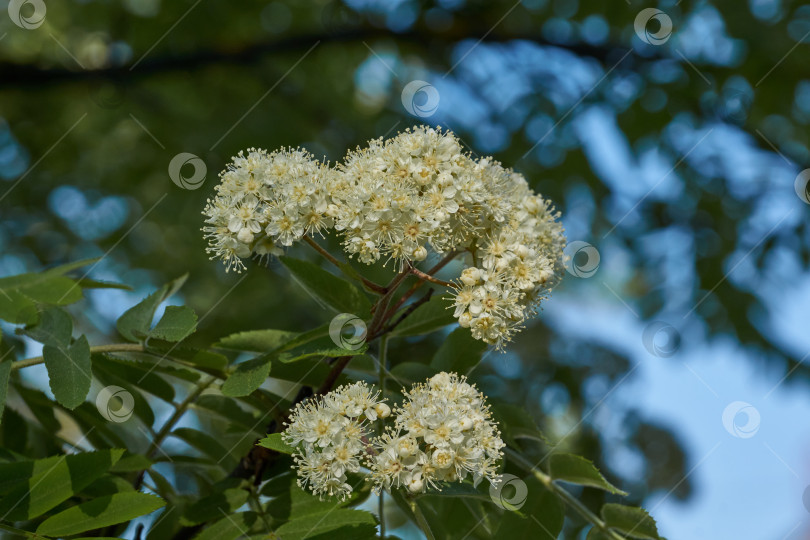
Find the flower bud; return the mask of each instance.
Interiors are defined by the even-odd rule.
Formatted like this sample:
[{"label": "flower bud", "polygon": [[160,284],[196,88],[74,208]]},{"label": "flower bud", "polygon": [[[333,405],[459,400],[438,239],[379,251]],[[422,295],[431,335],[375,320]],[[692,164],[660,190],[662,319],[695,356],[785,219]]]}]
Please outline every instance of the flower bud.
[{"label": "flower bud", "polygon": [[251,243],[254,238],[252,231],[246,227],[242,227],[237,236],[237,240],[242,243],[247,244]]},{"label": "flower bud", "polygon": [[391,413],[391,409],[387,404],[383,403],[377,403],[374,409],[377,414],[379,418],[384,418],[388,417]]},{"label": "flower bud", "polygon": [[413,250],[412,259],[416,261],[421,261],[427,258],[427,251],[425,247],[420,246]]}]

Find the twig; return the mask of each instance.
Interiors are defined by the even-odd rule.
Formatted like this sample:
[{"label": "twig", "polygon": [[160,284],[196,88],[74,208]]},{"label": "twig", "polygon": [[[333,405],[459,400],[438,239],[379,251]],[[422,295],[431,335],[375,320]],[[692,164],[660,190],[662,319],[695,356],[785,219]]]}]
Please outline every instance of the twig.
[{"label": "twig", "polygon": [[[342,263],[323,248],[308,236],[303,236],[304,240],[314,249],[331,263],[343,272],[345,273],[344,266],[348,263]],[[357,276],[348,276],[351,277],[356,277],[361,280],[361,281],[366,288],[378,294],[383,294],[387,292],[385,287],[371,281],[360,275],[359,273],[355,272]]]},{"label": "twig", "polygon": [[389,333],[407,317],[420,306],[430,300],[435,289],[429,289],[424,296],[410,305],[408,307],[396,320],[385,327],[379,334],[382,335]]},{"label": "twig", "polygon": [[521,455],[507,447],[504,452],[517,464],[522,468],[533,475],[549,490],[553,492],[582,517],[592,524],[611,540],[624,540],[621,536],[612,529],[608,527],[606,523],[566,490],[555,483],[551,477],[538,469],[530,463]]},{"label": "twig", "polygon": [[411,498],[408,502],[411,509],[416,519],[417,523],[419,527],[425,535],[428,540],[435,540],[433,533],[427,520],[417,503],[416,500]]},{"label": "twig", "polygon": [[[208,379],[201,381],[193,391],[180,403],[176,405],[175,411],[158,432],[153,439],[145,455],[149,459],[157,452],[161,443],[169,434],[175,425],[185,413],[188,408],[202,393],[206,389],[218,378],[211,376]],[[141,470],[133,484],[136,490],[139,488],[143,480],[145,471]]]},{"label": "twig", "polygon": [[[118,343],[120,344],[114,344],[95,346],[90,348],[90,353],[117,352],[147,352],[142,344]],[[43,356],[39,356],[12,363],[12,370],[20,369],[39,364],[44,362]]]},{"label": "twig", "polygon": [[[380,389],[380,394],[383,400],[385,397],[385,376],[387,369],[387,351],[388,335],[383,335],[380,340],[379,346],[378,363],[378,381]],[[385,539],[384,493],[384,490],[380,490],[378,504],[378,515],[380,523],[380,538]],[[380,424],[380,434],[384,433],[384,424],[381,417],[379,424]]]},{"label": "twig", "polygon": [[434,277],[411,266],[410,270],[412,274],[413,274],[422,280],[426,281],[447,287],[454,288],[458,288],[458,285],[455,283],[442,280]]}]

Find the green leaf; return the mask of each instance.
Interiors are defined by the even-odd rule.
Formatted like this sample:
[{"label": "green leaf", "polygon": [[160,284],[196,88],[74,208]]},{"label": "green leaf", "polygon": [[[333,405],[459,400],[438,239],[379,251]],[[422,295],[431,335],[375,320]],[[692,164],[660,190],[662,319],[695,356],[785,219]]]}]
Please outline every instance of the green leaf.
[{"label": "green leaf", "polygon": [[49,375],[50,387],[57,401],[67,409],[74,409],[84,401],[91,387],[91,364],[90,347],[84,334],[68,347],[54,347],[47,344],[43,349],[43,358]]},{"label": "green leaf", "polygon": [[332,510],[327,513],[315,514],[291,520],[278,528],[275,532],[281,538],[285,540],[301,540],[328,534],[330,539],[349,538],[358,540],[375,538],[376,528],[377,523],[375,517],[369,512],[353,509]]},{"label": "green leaf", "polygon": [[459,327],[453,330],[438,349],[431,361],[431,366],[437,370],[467,374],[480,362],[482,355],[487,348],[487,344],[479,340],[474,339],[469,329]]},{"label": "green leaf", "polygon": [[92,279],[84,277],[77,280],[79,286],[84,289],[115,289],[131,291],[134,289],[127,285],[118,283]]},{"label": "green leaf", "polygon": [[65,305],[78,301],[82,296],[82,290],[71,278],[50,274],[46,272],[37,274],[33,273],[19,275],[0,279],[0,318],[15,324],[31,324],[37,321],[37,303],[52,305]]},{"label": "green leaf", "polygon": [[603,506],[601,513],[603,519],[608,527],[615,529],[624,534],[632,538],[647,540],[657,540],[660,538],[655,521],[644,509],[636,507],[625,506],[620,504],[608,503]]},{"label": "green leaf", "polygon": [[417,383],[426,381],[436,374],[436,370],[428,365],[415,362],[403,362],[394,366],[390,371],[393,381],[404,387]]},{"label": "green leaf", "polygon": [[194,311],[190,308],[186,306],[167,306],[163,315],[154,328],[150,332],[150,337],[172,342],[177,342],[184,339],[196,330],[197,317]]},{"label": "green leaf", "polygon": [[263,353],[270,352],[282,346],[301,334],[293,332],[274,329],[267,329],[263,330],[256,330],[241,332],[224,337],[215,345],[218,347],[243,351],[261,352]]},{"label": "green leaf", "polygon": [[176,292],[183,284],[187,278],[187,274],[165,285],[125,312],[117,321],[117,328],[120,334],[127,340],[137,342],[148,335],[151,327],[152,320],[156,310],[161,303]]},{"label": "green leaf", "polygon": [[[255,410],[255,414],[247,411],[238,405],[236,400],[223,396],[211,394],[207,394],[199,397],[194,403],[193,408],[198,411],[202,412],[201,409],[214,412],[229,421],[231,425],[237,426],[238,425],[243,433],[250,432],[257,432],[264,427],[257,424],[260,417],[260,413]],[[261,405],[263,414],[264,405]]]},{"label": "green leaf", "polygon": [[2,419],[6,401],[8,392],[9,378],[11,370],[12,364],[11,360],[0,361],[0,419]]},{"label": "green leaf", "polygon": [[157,496],[135,492],[127,492],[98,498],[67,509],[43,521],[36,530],[38,534],[49,536],[66,536],[125,522],[140,516],[148,514],[164,506],[165,502]]},{"label": "green leaf", "polygon": [[211,436],[198,430],[190,428],[178,428],[171,432],[171,435],[181,439],[189,445],[198,450],[210,458],[216,464],[221,464],[224,468],[234,464],[229,452],[218,440]]},{"label": "green leaf", "polygon": [[295,451],[295,447],[286,444],[282,439],[280,433],[273,433],[262,439],[257,443],[258,445],[275,451],[280,453],[291,454]]},{"label": "green leaf", "polygon": [[[235,540],[246,533],[256,522],[258,518],[257,514],[253,512],[242,512],[231,515],[228,515],[204,529],[201,533],[194,537],[194,540]],[[286,536],[281,538],[287,540]]]},{"label": "green leaf", "polygon": [[124,449],[112,449],[53,457],[24,463],[22,473],[17,469],[16,475],[21,481],[0,500],[0,516],[4,516],[4,520],[17,521],[32,519],[48,511],[77,493],[105,474],[112,465],[116,463],[124,453]]},{"label": "green leaf", "polygon": [[140,454],[128,454],[123,457],[115,464],[110,468],[110,472],[136,472],[150,468],[152,464],[151,460],[145,456]]},{"label": "green leaf", "polygon": [[333,345],[330,346],[315,342],[289,352],[283,353],[278,356],[278,360],[284,363],[290,363],[313,357],[327,357],[356,356],[364,354],[368,348],[367,343],[361,343],[357,349],[347,349]]},{"label": "green leaf", "polygon": [[131,492],[135,491],[131,481],[119,476],[111,474],[106,474],[78,493],[81,497],[94,498],[101,497],[123,492]]},{"label": "green leaf", "polygon": [[[13,357],[10,353],[4,353],[4,347],[0,347],[0,420],[2,419],[8,392],[9,379],[11,370]],[[2,331],[0,331],[0,345],[2,345],[2,340],[3,338]]]},{"label": "green leaf", "polygon": [[290,272],[294,279],[316,298],[339,312],[347,312],[363,317],[370,312],[371,304],[365,294],[353,284],[338,277],[312,263],[288,257],[282,256],[280,260]]},{"label": "green leaf", "polygon": [[553,479],[581,485],[599,488],[614,494],[628,495],[609,483],[594,465],[591,461],[583,457],[571,454],[559,453],[561,454],[553,454],[550,459],[550,472]]},{"label": "green leaf", "polygon": [[224,395],[232,397],[243,396],[248,395],[261,386],[268,376],[271,369],[271,355],[263,355],[237,365],[236,369],[231,373],[226,381],[222,385],[221,390]]},{"label": "green leaf", "polygon": [[228,363],[228,359],[224,355],[200,349],[185,346],[165,341],[150,339],[148,343],[147,349],[152,352],[166,355],[192,365],[197,368],[204,371],[215,371],[220,372],[224,370]]},{"label": "green leaf", "polygon": [[134,385],[165,401],[171,403],[176,395],[173,386],[155,372],[152,365],[140,362],[134,362],[113,357],[106,354],[92,354],[92,361],[94,372],[102,371],[109,376],[116,378],[120,384],[125,382],[125,386]]},{"label": "green leaf", "polygon": [[236,488],[221,490],[202,498],[189,506],[186,510],[183,516],[188,523],[193,524],[201,523],[212,520],[212,516],[231,515],[243,505],[247,501],[249,494],[248,489]]},{"label": "green leaf", "polygon": [[[392,334],[399,336],[412,336],[429,333],[455,322],[451,308],[452,304],[445,297],[433,297],[427,302],[419,307],[394,328]],[[393,315],[395,320],[397,315]]]},{"label": "green leaf", "polygon": [[28,325],[23,330],[24,334],[45,345],[49,345],[53,347],[67,347],[70,343],[73,327],[72,319],[68,313],[62,309],[57,307],[47,307],[35,313],[36,322]]},{"label": "green leaf", "polygon": [[514,505],[518,507],[518,511],[504,511],[496,532],[493,538],[534,538],[540,540],[556,540],[564,525],[564,507],[560,499],[541,484],[535,477],[530,475],[525,477],[521,481],[526,485],[525,499],[519,507],[514,497],[518,495],[517,486],[510,487],[505,485],[498,493],[505,496],[502,504],[506,507],[512,500]]},{"label": "green leaf", "polygon": [[550,448],[554,447],[540,430],[531,414],[524,408],[501,401],[497,399],[491,399],[491,409],[494,417],[497,422],[502,433],[502,438],[512,447],[519,448],[517,441],[519,439],[528,439],[537,441]]}]

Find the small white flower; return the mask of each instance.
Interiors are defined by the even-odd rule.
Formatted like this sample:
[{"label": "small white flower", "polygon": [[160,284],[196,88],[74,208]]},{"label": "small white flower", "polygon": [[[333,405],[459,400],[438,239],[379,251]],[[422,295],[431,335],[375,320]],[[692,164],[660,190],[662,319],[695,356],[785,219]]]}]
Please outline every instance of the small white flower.
[{"label": "small white flower", "polygon": [[298,447],[293,457],[297,467],[300,486],[311,490],[314,494],[347,497],[353,489],[346,481],[346,473],[359,471],[366,446],[365,439],[371,434],[367,420],[375,420],[368,414],[384,404],[378,400],[379,392],[371,390],[364,382],[339,387],[330,393],[298,404],[292,412],[282,437],[286,443]]},{"label": "small white flower", "polygon": [[255,149],[237,155],[222,174],[217,194],[204,210],[209,253],[239,273],[244,267],[241,259],[255,253],[262,260],[301,240],[306,235],[322,235],[333,229],[341,238],[344,251],[366,264],[392,260],[400,267],[427,259],[429,253],[467,252],[473,262],[460,273],[458,288],[454,289],[454,314],[462,327],[469,327],[473,336],[502,349],[549,294],[563,273],[562,253],[565,242],[564,231],[550,203],[531,190],[525,178],[490,158],[475,159],[464,152],[459,140],[450,132],[419,125],[389,139],[370,140],[366,148],[350,152],[336,168],[317,162],[306,151],[282,149],[273,153]]}]

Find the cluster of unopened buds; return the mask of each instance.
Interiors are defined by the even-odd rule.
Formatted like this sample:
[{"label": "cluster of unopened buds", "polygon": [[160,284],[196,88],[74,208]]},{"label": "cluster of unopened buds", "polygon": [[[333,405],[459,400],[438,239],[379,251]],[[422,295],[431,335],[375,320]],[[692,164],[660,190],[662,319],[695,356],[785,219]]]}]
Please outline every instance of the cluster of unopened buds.
[{"label": "cluster of unopened buds", "polygon": [[[461,482],[469,476],[476,486],[485,477],[492,483],[498,482],[497,468],[502,456],[503,441],[482,394],[461,375],[442,372],[404,392],[404,402],[392,410],[380,397],[378,392],[361,382],[340,387],[329,393],[299,404],[293,411],[282,437],[286,443],[296,448],[293,458],[295,462],[300,486],[316,494],[346,498],[354,489],[348,482],[347,473],[368,470],[367,480],[372,482],[375,492],[403,487],[414,493],[425,492],[428,488],[440,490],[442,482]],[[373,421],[393,417],[393,425],[388,425],[380,436],[372,436],[375,431]]]},{"label": "cluster of unopened buds", "polygon": [[252,255],[263,258],[282,253],[282,249],[301,239],[336,231],[347,254],[366,264],[393,260],[400,269],[426,259],[430,252],[445,256],[464,253],[466,268],[452,284],[453,303],[460,326],[469,327],[474,337],[501,348],[535,311],[560,279],[565,238],[558,214],[547,200],[532,191],[523,176],[488,157],[476,159],[466,153],[453,133],[422,126],[416,127],[387,140],[371,140],[367,147],[350,152],[335,168],[318,161],[301,149],[283,149],[271,153],[253,148],[239,154],[222,174],[216,197],[206,205],[204,230],[212,257],[224,260],[227,269],[243,270],[243,259]]}]

